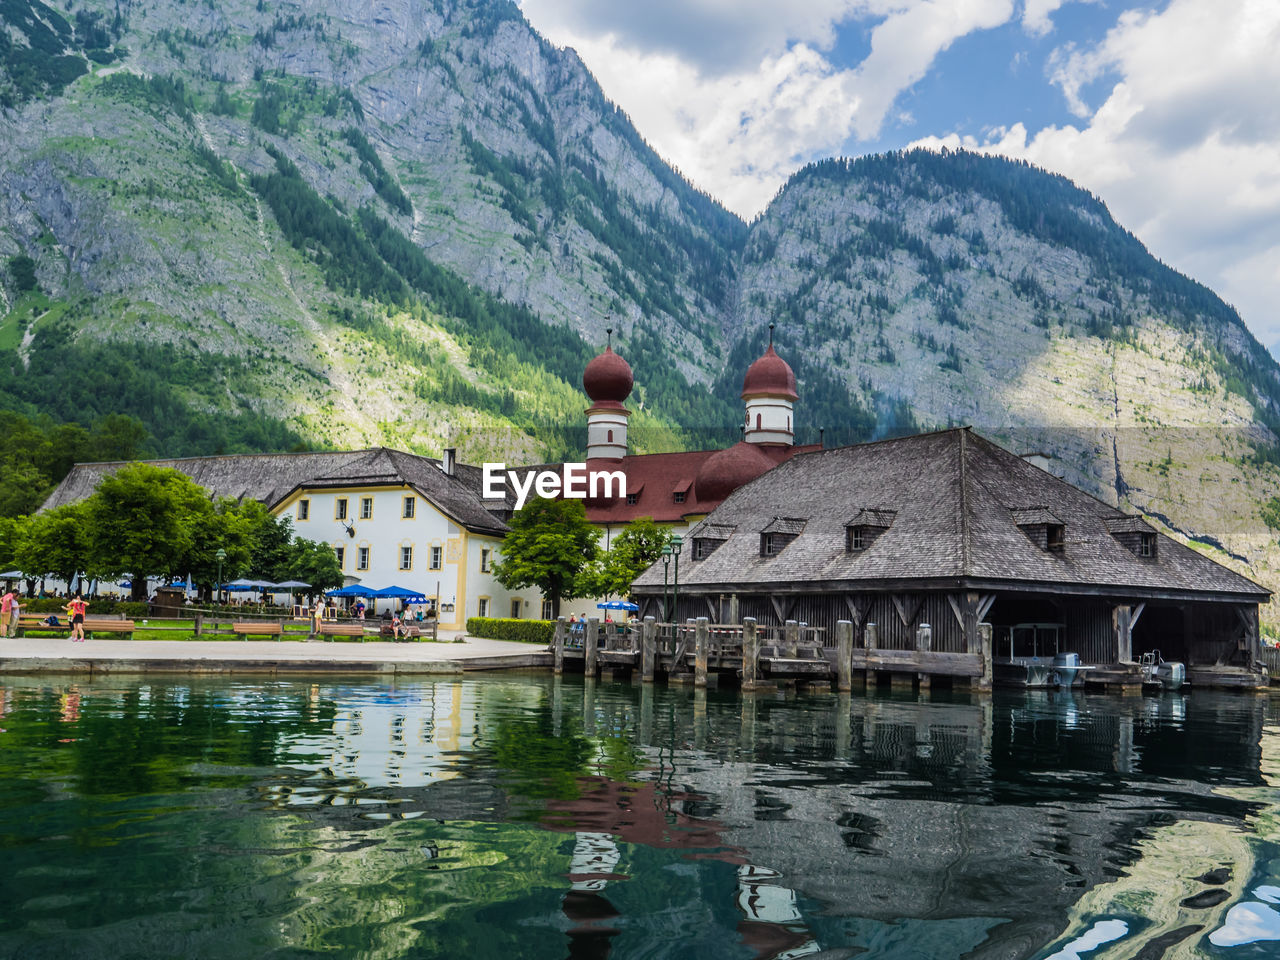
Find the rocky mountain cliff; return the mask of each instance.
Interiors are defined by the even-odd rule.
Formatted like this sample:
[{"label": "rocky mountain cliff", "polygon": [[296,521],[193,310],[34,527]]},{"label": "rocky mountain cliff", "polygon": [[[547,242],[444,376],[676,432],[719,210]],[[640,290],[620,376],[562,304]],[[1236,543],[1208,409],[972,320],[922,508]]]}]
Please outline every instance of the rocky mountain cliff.
[{"label": "rocky mountain cliff", "polygon": [[770,321],[801,382],[800,438],[844,442],[927,426],[969,423],[1018,450],[1048,453],[1056,470],[1108,500],[1143,511],[1204,550],[1273,583],[1280,556],[1264,515],[1280,524],[1280,368],[1212,292],[1156,262],[1093,198],[1061,178],[997,158],[917,152],[816,164],[796,174],[757,221],[745,225],[668,167],[602,93],[576,55],[543,42],[507,0],[390,0],[378,4],[255,0],[185,2],[0,0],[0,263],[0,408],[87,423],[114,411],[139,417],[157,454],[381,443],[428,451],[455,444],[469,457],[557,457],[581,450],[579,373],[610,327],[637,374],[635,439],[641,449],[710,445],[736,436],[740,375],[762,348]]}]

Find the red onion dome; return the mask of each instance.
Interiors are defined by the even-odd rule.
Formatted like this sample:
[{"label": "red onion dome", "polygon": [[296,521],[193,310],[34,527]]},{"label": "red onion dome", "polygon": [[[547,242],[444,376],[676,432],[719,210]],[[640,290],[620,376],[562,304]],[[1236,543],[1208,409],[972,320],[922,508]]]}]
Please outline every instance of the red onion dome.
[{"label": "red onion dome", "polygon": [[620,403],[626,400],[632,389],[634,382],[632,370],[625,360],[612,351],[611,347],[606,347],[605,351],[591,360],[585,368],[583,376],[583,387],[589,398],[597,403]]},{"label": "red onion dome", "polygon": [[704,462],[695,479],[694,489],[697,500],[703,502],[723,500],[741,486],[760,476],[776,465],[757,445],[741,441],[733,446],[715,453]]},{"label": "red onion dome", "polygon": [[775,352],[771,343],[765,353],[750,366],[744,378],[741,397],[765,395],[785,398],[794,401],[798,399],[795,376],[790,366]]}]

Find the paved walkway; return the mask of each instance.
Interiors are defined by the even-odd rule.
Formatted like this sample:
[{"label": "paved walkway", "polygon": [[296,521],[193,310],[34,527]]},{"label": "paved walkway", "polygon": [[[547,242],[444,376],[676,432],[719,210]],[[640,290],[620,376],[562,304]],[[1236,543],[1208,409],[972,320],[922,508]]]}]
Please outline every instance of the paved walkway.
[{"label": "paved walkway", "polygon": [[539,645],[474,638],[454,642],[443,634],[440,642],[364,642],[235,640],[143,641],[104,638],[73,642],[68,639],[32,638],[0,638],[0,674],[47,672],[106,673],[153,672],[210,673],[233,672],[277,673],[344,672],[407,674],[422,673],[454,673],[472,670],[551,666],[551,654]]}]

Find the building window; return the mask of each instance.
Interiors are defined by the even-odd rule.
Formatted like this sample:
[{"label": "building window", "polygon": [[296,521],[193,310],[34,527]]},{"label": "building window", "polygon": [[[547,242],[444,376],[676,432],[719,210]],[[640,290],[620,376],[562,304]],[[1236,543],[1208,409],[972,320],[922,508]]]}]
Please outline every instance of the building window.
[{"label": "building window", "polygon": [[343,569],[345,562],[345,546],[336,546],[334,549],[335,555],[339,569]]},{"label": "building window", "polygon": [[435,545],[430,547],[430,570],[440,570],[442,566],[442,546]]},{"label": "building window", "polygon": [[686,500],[686,491],[678,491],[673,494],[673,501],[676,503],[684,503]]},{"label": "building window", "polygon": [[302,499],[298,501],[296,515],[298,520],[304,521],[309,519],[309,508],[310,504],[308,499]]},{"label": "building window", "polygon": [[628,493],[626,497],[626,503],[629,505],[634,505],[638,504],[639,497],[639,493]]},{"label": "building window", "polygon": [[608,429],[607,434],[607,443],[613,443],[613,431]]},{"label": "building window", "polygon": [[519,619],[521,615],[521,601],[519,598],[511,600],[511,619]]},{"label": "building window", "polygon": [[541,619],[546,620],[552,619],[553,606],[551,600],[544,598],[541,605]]},{"label": "building window", "polygon": [[486,548],[481,550],[480,565],[480,571],[486,573],[490,572],[491,566],[491,550]]},{"label": "building window", "polygon": [[402,546],[400,549],[400,557],[399,570],[406,571],[412,569],[413,546]]},{"label": "building window", "polygon": [[373,508],[373,497],[362,497],[360,501],[360,519],[365,520],[372,518]]},{"label": "building window", "polygon": [[1057,552],[1062,552],[1064,548],[1065,538],[1065,525],[1061,524],[1046,524],[1046,550]]},{"label": "building window", "polygon": [[848,529],[848,538],[847,549],[851,552],[856,552],[865,550],[868,545],[868,540],[866,528],[862,526],[853,526]]},{"label": "building window", "polygon": [[342,520],[346,520],[348,516],[348,499],[344,497],[342,498],[337,498],[335,502],[335,519]]},{"label": "building window", "polygon": [[405,496],[403,500],[402,517],[405,519],[414,519],[416,510],[416,497],[412,496]]},{"label": "building window", "polygon": [[693,560],[700,560],[709,556],[721,545],[722,541],[714,538],[694,538],[693,543]]},{"label": "building window", "polygon": [[758,413],[756,417],[756,429],[760,430],[762,425],[761,414]]},{"label": "building window", "polygon": [[489,614],[489,598],[483,597],[478,599],[478,616],[483,617],[487,617]]},{"label": "building window", "polygon": [[360,546],[358,550],[357,569],[364,571],[369,569],[369,558],[370,548],[367,546]]},{"label": "building window", "polygon": [[1156,556],[1156,537],[1154,533],[1140,533],[1138,556],[1146,558],[1152,558]]},{"label": "building window", "polygon": [[773,533],[763,533],[761,536],[761,556],[772,556],[775,552],[775,539]]}]

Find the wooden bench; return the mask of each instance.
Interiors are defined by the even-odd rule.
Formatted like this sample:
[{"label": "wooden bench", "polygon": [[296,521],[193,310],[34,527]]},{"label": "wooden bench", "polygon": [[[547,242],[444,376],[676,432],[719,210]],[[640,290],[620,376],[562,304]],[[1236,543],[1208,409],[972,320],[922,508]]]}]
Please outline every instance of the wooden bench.
[{"label": "wooden bench", "polygon": [[135,622],[131,620],[124,620],[92,619],[86,618],[83,625],[85,635],[90,637],[97,633],[109,633],[126,634],[128,639],[132,639],[135,629]]},{"label": "wooden bench", "polygon": [[337,636],[364,638],[365,633],[364,626],[359,623],[343,623],[326,621],[319,624],[319,635],[328,637]]},{"label": "wooden bench", "polygon": [[422,635],[420,627],[416,624],[402,624],[400,628],[400,635],[396,639],[393,626],[389,624],[383,624],[379,630],[380,637],[394,640],[398,639],[400,640],[419,639]]},{"label": "wooden bench", "polygon": [[282,637],[282,625],[278,622],[236,622],[231,625],[234,634],[244,636],[256,635]]}]

